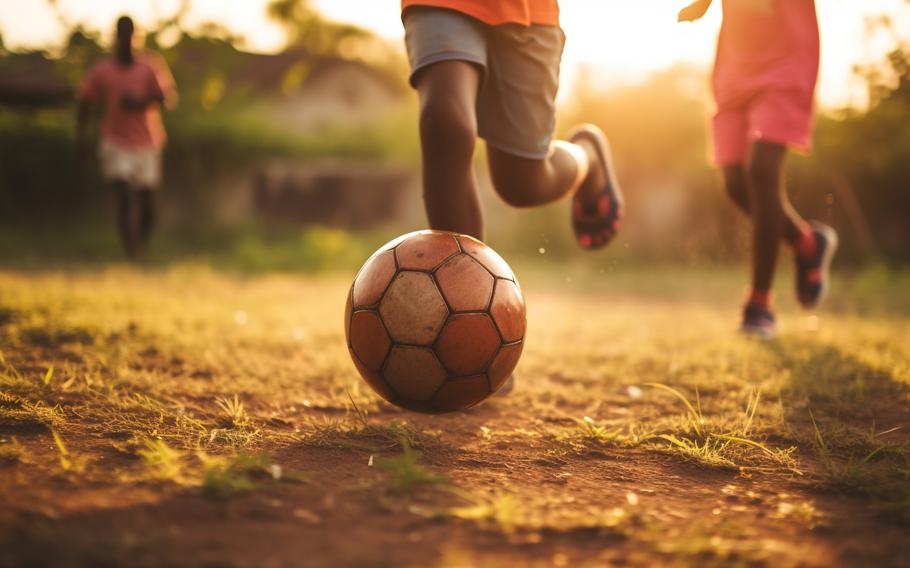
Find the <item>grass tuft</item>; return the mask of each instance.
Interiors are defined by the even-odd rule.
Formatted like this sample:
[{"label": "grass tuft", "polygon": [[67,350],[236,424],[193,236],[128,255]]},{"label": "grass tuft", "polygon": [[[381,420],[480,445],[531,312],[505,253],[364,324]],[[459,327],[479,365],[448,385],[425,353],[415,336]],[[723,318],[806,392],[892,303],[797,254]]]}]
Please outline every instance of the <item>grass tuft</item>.
[{"label": "grass tuft", "polygon": [[224,420],[222,424],[225,427],[242,429],[250,425],[250,419],[246,411],[243,403],[235,393],[231,398],[225,397],[217,397],[214,402],[222,412]]},{"label": "grass tuft", "polygon": [[51,407],[42,401],[32,402],[11,393],[0,391],[0,426],[11,428],[23,428],[33,427],[50,429],[60,424],[63,420],[59,407]]},{"label": "grass tuft", "polygon": [[183,465],[181,460],[183,456],[182,452],[169,446],[163,440],[153,439],[144,441],[135,453],[143,460],[149,478],[159,481],[167,481],[178,483],[183,480]]},{"label": "grass tuft", "polygon": [[497,493],[489,497],[481,498],[466,493],[462,495],[468,500],[468,504],[449,508],[442,512],[443,516],[474,522],[487,529],[494,528],[506,533],[514,532],[524,515],[519,501],[514,495],[507,493]]},{"label": "grass tuft", "polygon": [[[874,508],[889,516],[905,522],[910,522],[910,447],[906,444],[886,444],[879,442],[874,434],[870,437],[871,444],[863,448],[861,453],[854,453],[841,457],[834,454],[813,413],[810,408],[809,413],[813,427],[815,450],[823,465],[822,485],[842,493],[862,495],[872,499]],[[859,448],[853,448],[854,452]]]},{"label": "grass tuft", "polygon": [[72,473],[79,473],[85,470],[87,459],[85,456],[78,456],[73,454],[68,450],[58,432],[52,429],[51,431],[59,456],[59,462],[61,467],[65,472]]},{"label": "grass tuft", "polygon": [[241,453],[230,456],[211,456],[199,453],[199,458],[202,463],[202,481],[201,490],[204,496],[218,499],[222,499],[238,493],[252,491],[258,488],[265,480],[280,478],[280,469],[273,468],[269,455],[264,453],[256,455]]},{"label": "grass tuft", "polygon": [[735,421],[714,421],[706,419],[702,411],[698,388],[695,389],[696,401],[694,405],[677,389],[658,383],[647,383],[646,386],[654,387],[671,394],[683,403],[686,411],[682,417],[678,417],[670,432],[656,432],[648,438],[668,443],[663,448],[671,453],[678,454],[707,466],[741,470],[754,469],[783,468],[793,473],[801,474],[794,456],[797,447],[774,448],[754,437],[752,430],[760,399],[760,391],[754,388],[748,396],[744,413]]},{"label": "grass tuft", "polygon": [[631,447],[638,443],[638,437],[633,433],[626,432],[623,427],[611,429],[588,416],[584,416],[581,420],[575,419],[576,427],[552,435],[552,439],[561,451],[566,451],[577,453],[594,448],[605,447]]},{"label": "grass tuft", "polygon": [[377,458],[375,462],[377,467],[387,473],[396,489],[401,492],[409,492],[418,486],[433,485],[447,485],[451,483],[447,477],[436,474],[427,470],[418,464],[421,453],[413,449],[406,438],[401,438],[400,443],[404,453],[394,458]]}]

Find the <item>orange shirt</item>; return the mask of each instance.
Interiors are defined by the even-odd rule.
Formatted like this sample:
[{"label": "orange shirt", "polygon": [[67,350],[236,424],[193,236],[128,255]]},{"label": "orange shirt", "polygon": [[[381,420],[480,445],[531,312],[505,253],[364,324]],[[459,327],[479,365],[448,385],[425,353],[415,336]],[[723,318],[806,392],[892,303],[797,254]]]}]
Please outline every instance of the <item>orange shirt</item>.
[{"label": "orange shirt", "polygon": [[533,24],[559,26],[559,8],[557,0],[402,0],[402,11],[411,6],[425,6],[450,9],[470,16],[490,25],[497,25],[511,23],[527,26]]}]

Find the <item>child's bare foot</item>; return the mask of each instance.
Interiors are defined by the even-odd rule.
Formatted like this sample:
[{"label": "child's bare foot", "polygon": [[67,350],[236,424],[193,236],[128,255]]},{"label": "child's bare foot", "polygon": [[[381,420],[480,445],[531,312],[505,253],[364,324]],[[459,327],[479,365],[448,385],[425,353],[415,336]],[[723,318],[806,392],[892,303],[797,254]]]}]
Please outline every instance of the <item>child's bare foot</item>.
[{"label": "child's bare foot", "polygon": [[583,148],[589,157],[590,167],[588,175],[573,197],[572,206],[572,223],[579,245],[585,250],[595,250],[606,246],[618,232],[623,211],[623,196],[615,177],[609,145],[605,135],[598,127],[590,124],[583,124],[571,129],[569,140]]}]

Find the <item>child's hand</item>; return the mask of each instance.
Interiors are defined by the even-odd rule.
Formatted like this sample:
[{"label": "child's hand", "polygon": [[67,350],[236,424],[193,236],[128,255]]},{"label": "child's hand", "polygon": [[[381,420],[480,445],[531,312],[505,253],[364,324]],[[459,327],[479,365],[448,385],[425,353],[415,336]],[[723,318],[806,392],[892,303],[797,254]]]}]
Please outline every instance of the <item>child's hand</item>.
[{"label": "child's hand", "polygon": [[128,92],[121,95],[121,106],[124,110],[131,111],[144,111],[149,104],[149,100],[138,96],[134,93]]},{"label": "child's hand", "polygon": [[696,0],[681,10],[678,15],[678,22],[692,22],[697,20],[704,16],[711,4],[712,0]]}]

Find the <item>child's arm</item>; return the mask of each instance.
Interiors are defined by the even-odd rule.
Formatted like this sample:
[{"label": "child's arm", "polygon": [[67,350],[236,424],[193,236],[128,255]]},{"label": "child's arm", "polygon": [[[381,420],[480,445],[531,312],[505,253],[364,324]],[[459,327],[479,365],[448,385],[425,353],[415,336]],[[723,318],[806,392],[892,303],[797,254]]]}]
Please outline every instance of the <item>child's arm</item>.
[{"label": "child's arm", "polygon": [[713,0],[696,0],[681,10],[678,15],[678,22],[692,22],[697,20],[704,16],[711,4]]}]

